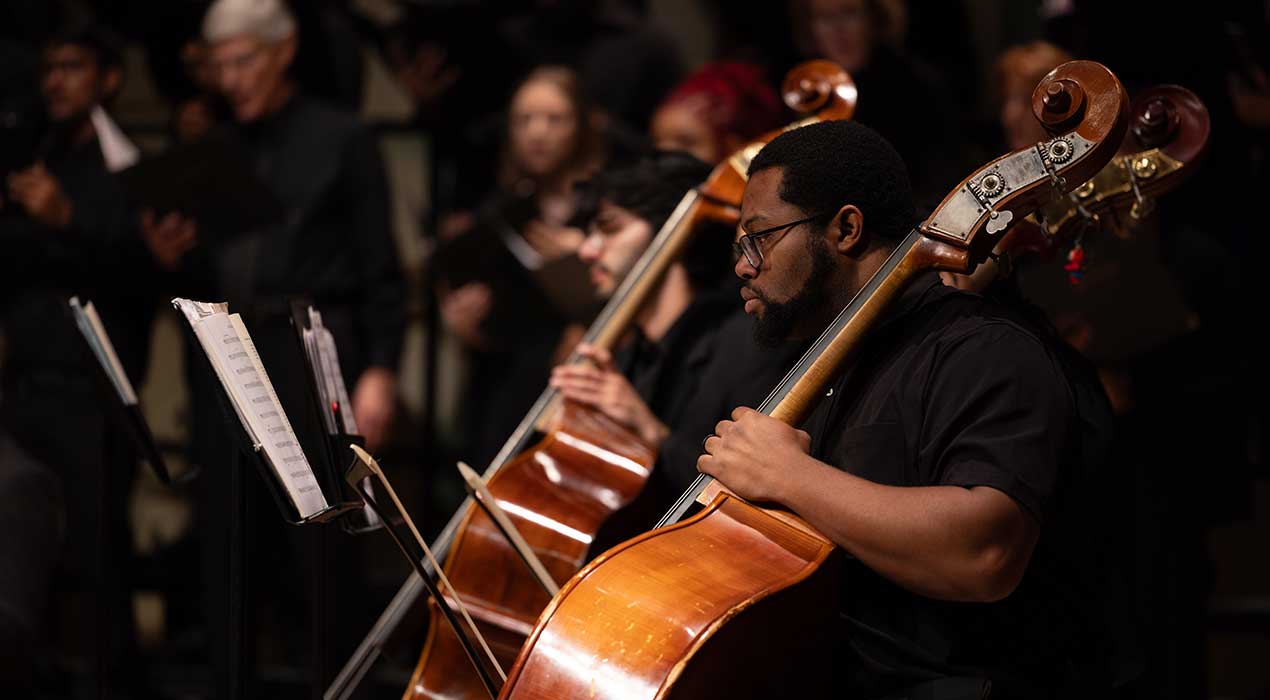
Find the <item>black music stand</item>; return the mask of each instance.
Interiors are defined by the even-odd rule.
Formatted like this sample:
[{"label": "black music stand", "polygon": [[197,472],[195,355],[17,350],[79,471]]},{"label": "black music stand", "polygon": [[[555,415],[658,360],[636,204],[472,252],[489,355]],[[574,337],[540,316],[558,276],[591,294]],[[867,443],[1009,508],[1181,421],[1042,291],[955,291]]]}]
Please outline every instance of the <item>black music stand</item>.
[{"label": "black music stand", "polygon": [[[341,476],[343,465],[356,458],[349,448],[350,444],[365,445],[363,436],[342,432],[342,422],[337,415],[334,422],[336,430],[332,432],[326,428],[325,412],[333,409],[323,403],[318,386],[321,380],[319,369],[313,365],[304,343],[304,331],[312,329],[309,311],[315,307],[308,298],[297,298],[290,301],[291,321],[295,334],[299,354],[307,379],[304,389],[317,426],[324,435],[320,474],[317,474],[325,493],[339,496],[344,505],[338,518],[343,528],[352,535],[377,528],[354,523],[364,507],[360,496],[352,491]],[[310,576],[313,626],[312,644],[313,662],[313,683],[311,687],[314,700],[322,700],[328,674],[326,659],[329,591],[324,573],[328,570],[329,541],[326,527],[319,527],[312,538],[312,559],[316,575]]]},{"label": "black music stand", "polygon": [[[253,444],[223,387],[207,355],[189,323],[182,322],[187,338],[196,352],[190,353],[200,357],[198,364],[216,395],[233,447],[230,463],[230,514],[228,528],[229,551],[228,574],[228,620],[230,633],[227,638],[228,668],[224,676],[226,691],[222,696],[234,700],[248,698],[243,661],[248,647],[245,592],[249,574],[248,567],[246,528],[250,515],[242,473],[246,462],[252,464],[263,479],[284,520],[296,526],[331,522],[352,511],[362,509],[362,503],[338,502],[303,519],[288,497],[261,445]],[[314,473],[325,496],[332,495],[319,474]]]},{"label": "black music stand", "polygon": [[[85,364],[98,368],[94,373],[96,386],[107,406],[107,421],[126,432],[139,455],[149,463],[156,476],[163,485],[171,485],[170,473],[138,404],[128,404],[111,379],[109,371],[94,351],[68,300],[63,316],[82,341],[81,351]],[[117,443],[110,430],[104,432],[100,464],[97,504],[98,551],[95,559],[96,597],[108,588],[104,585],[107,563],[114,558],[109,555],[112,548],[112,522],[109,511],[115,487],[110,468],[116,456]],[[105,666],[105,650],[110,643],[112,617],[111,600],[103,601],[98,598],[96,602],[95,658],[99,696],[106,697],[109,693],[109,683]]]}]

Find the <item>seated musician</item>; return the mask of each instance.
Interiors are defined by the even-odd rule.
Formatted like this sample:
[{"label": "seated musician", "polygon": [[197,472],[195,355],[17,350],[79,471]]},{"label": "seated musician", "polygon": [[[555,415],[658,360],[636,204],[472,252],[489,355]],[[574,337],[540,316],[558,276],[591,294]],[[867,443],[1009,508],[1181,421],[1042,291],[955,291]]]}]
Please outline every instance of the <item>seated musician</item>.
[{"label": "seated musician", "polygon": [[[737,404],[759,402],[797,357],[790,351],[762,353],[751,341],[748,321],[735,305],[736,284],[728,274],[730,232],[719,225],[706,225],[697,231],[680,259],[671,265],[657,289],[635,318],[633,336],[613,353],[583,344],[579,351],[593,363],[565,364],[554,368],[550,384],[568,398],[596,408],[629,429],[658,452],[658,460],[637,510],[655,519],[696,476],[695,461],[703,438]],[[579,256],[591,266],[592,280],[601,296],[610,297],[683,197],[710,174],[710,166],[683,152],[660,152],[633,164],[604,172],[590,184],[590,196],[599,201]]]},{"label": "seated musician", "polygon": [[[941,284],[936,273],[928,273],[913,281],[870,333],[859,355],[799,430],[743,406],[718,425],[697,465],[746,499],[784,504],[838,544],[849,563],[840,609],[841,698],[1099,697],[1108,691],[1115,654],[1103,605],[1105,568],[1096,550],[1106,538],[1097,513],[1100,482],[1081,459],[1079,417],[1070,382],[1053,348],[1008,308]],[[906,170],[896,151],[874,131],[857,123],[829,122],[793,130],[774,140],[753,159],[742,208],[736,273],[758,337],[771,341],[815,336],[869,279],[916,221]]]}]

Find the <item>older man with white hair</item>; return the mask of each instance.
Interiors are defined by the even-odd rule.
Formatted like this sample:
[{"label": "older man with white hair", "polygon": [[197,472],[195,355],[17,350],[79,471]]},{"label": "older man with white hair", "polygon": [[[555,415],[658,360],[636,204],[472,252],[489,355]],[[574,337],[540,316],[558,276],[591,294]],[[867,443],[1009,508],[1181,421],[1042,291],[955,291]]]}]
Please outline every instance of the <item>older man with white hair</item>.
[{"label": "older man with white hair", "polygon": [[[291,298],[312,298],[336,340],[356,422],[372,451],[383,446],[396,403],[396,376],[404,323],[404,285],[390,228],[387,186],[376,140],[353,115],[308,96],[289,73],[300,41],[294,16],[282,0],[216,0],[206,12],[202,26],[210,71],[233,116],[223,135],[241,143],[261,181],[284,207],[281,223],[231,235],[209,236],[177,263],[183,280],[206,280],[211,287],[190,291],[228,301],[243,317],[302,442],[318,445],[321,429],[303,408],[310,405],[288,308]],[[278,518],[265,513],[252,525],[252,597],[260,604],[250,613],[261,630],[290,648],[305,632],[285,628],[283,619],[305,613],[294,593],[304,548]],[[224,529],[218,525],[227,504],[229,444],[211,386],[195,385],[192,455],[206,465],[206,525],[203,529],[209,585],[223,568]],[[209,598],[213,658],[225,651],[216,639],[222,617],[215,594]],[[256,480],[249,480],[251,496],[261,509],[273,509]]]},{"label": "older man with white hair", "polygon": [[203,37],[211,48],[210,60],[215,70],[218,86],[239,122],[251,122],[278,111],[292,98],[296,87],[287,75],[297,48],[296,22],[292,14],[280,0],[220,0],[210,7],[203,21]]},{"label": "older man with white hair", "polygon": [[302,296],[312,297],[335,335],[345,375],[353,389],[352,408],[358,425],[372,450],[383,445],[396,402],[396,373],[402,336],[404,287],[390,230],[387,188],[376,143],[354,116],[305,95],[289,73],[299,42],[294,15],[281,0],[216,0],[207,11],[202,26],[215,83],[231,109],[236,124],[231,127],[255,161],[257,172],[285,207],[284,224],[224,241],[209,241],[210,256],[195,255],[191,261],[210,258],[217,293],[247,318],[254,334],[262,338],[260,350],[267,367],[285,377],[294,347],[287,321],[287,298]]}]

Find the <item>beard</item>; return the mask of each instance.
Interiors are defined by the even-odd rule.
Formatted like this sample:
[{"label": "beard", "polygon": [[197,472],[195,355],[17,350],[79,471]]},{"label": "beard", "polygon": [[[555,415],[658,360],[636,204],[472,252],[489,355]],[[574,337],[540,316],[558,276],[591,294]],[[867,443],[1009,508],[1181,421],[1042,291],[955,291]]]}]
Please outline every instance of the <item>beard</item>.
[{"label": "beard", "polygon": [[834,268],[834,260],[823,241],[815,238],[809,238],[808,247],[811,263],[811,270],[798,292],[785,302],[773,302],[752,286],[746,285],[763,304],[763,316],[755,318],[752,332],[755,342],[761,346],[771,348],[777,347],[789,340],[799,324],[804,323],[818,314],[828,301],[827,280]]}]

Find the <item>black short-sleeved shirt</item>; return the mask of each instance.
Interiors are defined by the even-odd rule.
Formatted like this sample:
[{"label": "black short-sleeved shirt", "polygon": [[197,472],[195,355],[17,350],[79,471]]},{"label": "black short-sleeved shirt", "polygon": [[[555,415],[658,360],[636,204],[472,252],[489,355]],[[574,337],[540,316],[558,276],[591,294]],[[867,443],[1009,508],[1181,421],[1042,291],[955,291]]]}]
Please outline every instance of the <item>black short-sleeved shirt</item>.
[{"label": "black short-sleeved shirt", "polygon": [[656,464],[643,493],[626,520],[615,525],[622,539],[650,529],[698,475],[695,462],[702,452],[702,441],[738,406],[757,407],[797,358],[800,347],[761,348],[752,339],[752,322],[742,309],[736,289],[701,291],[657,343],[637,335],[618,349],[613,361],[655,415],[671,430],[659,449]]},{"label": "black short-sleeved shirt", "polygon": [[986,299],[945,287],[931,274],[914,283],[870,335],[858,361],[842,376],[803,427],[812,435],[813,456],[875,483],[897,486],[989,486],[1007,494],[1040,524],[1041,536],[1020,586],[1002,602],[980,604],[936,601],[905,590],[850,557],[841,606],[846,697],[880,697],[942,678],[985,678],[1000,690],[993,697],[1070,687],[1100,686],[1110,653],[1099,600],[1096,518],[1088,507],[1097,483],[1082,465],[1078,414],[1072,387],[1054,349],[1013,312]]}]

